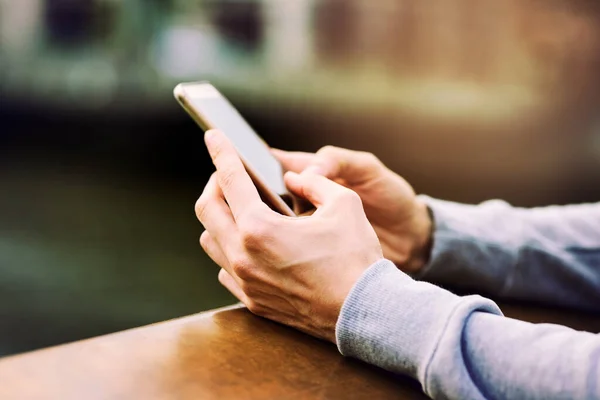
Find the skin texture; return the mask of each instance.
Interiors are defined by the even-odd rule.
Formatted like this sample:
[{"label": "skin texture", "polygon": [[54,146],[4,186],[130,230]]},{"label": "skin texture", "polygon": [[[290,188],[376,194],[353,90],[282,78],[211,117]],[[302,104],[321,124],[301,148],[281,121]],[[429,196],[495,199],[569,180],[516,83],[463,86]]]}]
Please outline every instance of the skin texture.
[{"label": "skin texture", "polygon": [[380,241],[385,258],[392,260],[403,272],[416,273],[428,260],[431,244],[432,222],[426,205],[419,201],[412,187],[402,178],[390,170],[371,153],[354,151],[330,146],[320,149],[316,154],[299,152],[289,152],[273,149],[273,153],[280,161],[286,170],[295,172],[310,171],[324,176],[339,183],[357,193],[362,201],[364,210]]},{"label": "skin texture", "polygon": [[310,215],[291,218],[275,213],[264,204],[230,141],[219,131],[208,131],[205,136],[205,142],[217,171],[211,177],[195,206],[197,217],[206,229],[199,240],[203,248],[222,269],[219,274],[219,281],[255,314],[296,328],[317,337],[335,342],[335,327],[341,307],[350,290],[361,275],[371,264],[383,258],[383,252],[376,233],[366,217],[361,200],[357,193],[333,181],[310,170],[301,173],[289,172],[285,174],[285,182],[291,192],[313,204],[317,210]]}]

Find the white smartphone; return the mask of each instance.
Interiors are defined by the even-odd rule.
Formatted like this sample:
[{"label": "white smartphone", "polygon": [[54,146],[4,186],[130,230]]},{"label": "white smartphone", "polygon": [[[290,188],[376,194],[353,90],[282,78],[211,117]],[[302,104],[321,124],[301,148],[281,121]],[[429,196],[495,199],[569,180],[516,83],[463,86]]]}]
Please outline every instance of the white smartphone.
[{"label": "white smartphone", "polygon": [[280,163],[271,153],[267,144],[261,139],[229,101],[213,86],[206,82],[179,83],[174,90],[174,96],[187,112],[203,130],[217,129],[224,133],[232,142],[236,148],[241,160],[259,192],[263,201],[274,210],[284,215],[294,216],[292,196],[287,190],[283,178],[283,169]]}]

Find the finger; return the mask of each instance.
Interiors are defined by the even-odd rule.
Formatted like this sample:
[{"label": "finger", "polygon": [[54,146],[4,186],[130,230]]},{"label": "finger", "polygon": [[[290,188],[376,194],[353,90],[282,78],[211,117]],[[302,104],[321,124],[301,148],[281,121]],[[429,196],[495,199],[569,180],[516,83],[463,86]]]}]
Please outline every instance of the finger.
[{"label": "finger", "polygon": [[331,179],[341,179],[351,185],[357,185],[370,180],[378,176],[381,172],[383,165],[373,154],[365,152],[356,151],[330,146],[326,146],[316,153],[314,161],[309,167],[310,171],[327,177]]},{"label": "finger", "polygon": [[206,229],[201,235],[200,240],[201,246],[210,258],[218,265],[228,271],[231,270],[230,265],[225,255],[219,245]]},{"label": "finger", "polygon": [[217,176],[219,185],[236,220],[247,210],[253,207],[257,204],[262,204],[259,194],[244,166],[234,146],[231,142],[222,132],[215,130],[208,130],[205,135],[205,141],[209,152],[217,171]]},{"label": "finger", "polygon": [[225,270],[221,269],[219,272],[218,277],[219,282],[226,288],[240,301],[245,304],[247,304],[248,299],[246,295],[242,290],[233,277]]},{"label": "finger", "polygon": [[285,182],[290,191],[297,195],[310,201],[314,206],[318,208],[324,205],[330,200],[337,199],[338,197],[351,191],[337,183],[323,176],[315,174],[311,172],[305,172],[298,174],[289,172],[284,175]]},{"label": "finger", "polygon": [[227,254],[235,249],[239,239],[238,230],[230,209],[225,201],[223,194],[217,182],[216,174],[212,174],[202,194],[196,203],[195,208],[196,214],[199,220],[210,234],[213,239],[217,242],[222,250]]},{"label": "finger", "polygon": [[284,170],[299,173],[303,171],[310,165],[314,163],[316,155],[314,153],[298,152],[290,152],[277,149],[271,149],[272,154],[278,159],[282,166]]},{"label": "finger", "polygon": [[206,229],[201,235],[200,239],[200,243],[202,247],[212,260],[231,276],[237,278],[231,267],[231,265],[225,254],[220,246],[212,236]]}]

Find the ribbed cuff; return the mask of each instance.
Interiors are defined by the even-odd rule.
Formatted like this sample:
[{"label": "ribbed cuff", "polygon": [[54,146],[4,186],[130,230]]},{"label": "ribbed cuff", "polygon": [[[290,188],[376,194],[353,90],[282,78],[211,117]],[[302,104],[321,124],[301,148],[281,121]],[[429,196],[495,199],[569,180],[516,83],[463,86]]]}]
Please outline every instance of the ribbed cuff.
[{"label": "ribbed cuff", "polygon": [[429,279],[429,275],[445,275],[444,269],[439,267],[448,264],[444,258],[447,252],[454,245],[453,257],[456,257],[458,253],[455,242],[464,240],[468,235],[460,229],[460,220],[467,224],[469,223],[468,212],[472,210],[473,206],[450,202],[429,197],[425,195],[418,195],[419,199],[425,203],[429,209],[432,216],[434,227],[431,252],[428,263],[419,272],[411,275],[416,279]]},{"label": "ribbed cuff", "polygon": [[[428,369],[437,347],[447,328],[452,317],[459,308],[467,311],[482,310],[499,313],[498,309],[493,302],[478,296],[471,296],[462,298],[431,284],[416,281],[397,269],[391,261],[381,260],[370,267],[362,276],[352,289],[343,306],[336,327],[336,337],[339,350],[343,355],[357,358],[391,371],[408,375],[419,380],[426,390]],[[459,320],[453,322],[454,329],[461,329]],[[468,316],[463,312],[465,320]]]},{"label": "ribbed cuff", "polygon": [[498,201],[491,201],[484,203],[486,207],[455,203],[436,199],[422,195],[418,197],[430,208],[434,222],[433,244],[429,261],[418,273],[411,275],[416,279],[423,280],[460,287],[477,287],[487,292],[500,293],[506,282],[508,274],[507,267],[515,263],[516,252],[503,241],[503,237],[493,229],[502,214],[497,211],[507,208],[508,204]]}]

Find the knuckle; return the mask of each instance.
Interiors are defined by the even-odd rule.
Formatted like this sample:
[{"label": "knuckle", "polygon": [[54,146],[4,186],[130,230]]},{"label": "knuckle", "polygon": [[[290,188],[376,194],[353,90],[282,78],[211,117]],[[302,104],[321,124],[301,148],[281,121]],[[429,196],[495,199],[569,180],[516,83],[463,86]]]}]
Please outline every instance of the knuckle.
[{"label": "knuckle", "polygon": [[326,157],[335,154],[339,151],[339,148],[336,147],[331,145],[326,145],[318,150],[316,154],[320,156],[324,156]]},{"label": "knuckle", "polygon": [[360,155],[363,159],[365,164],[368,165],[377,165],[381,164],[381,162],[377,156],[372,153],[368,152],[361,152]]},{"label": "knuckle", "polygon": [[213,158],[218,159],[222,157],[224,152],[224,148],[222,140],[220,140],[220,137],[215,138],[217,139],[213,139],[212,146],[212,154]]},{"label": "knuckle", "polygon": [[257,293],[257,291],[254,285],[254,284],[242,280],[239,284],[240,289],[244,292],[248,298],[252,299]]},{"label": "knuckle", "polygon": [[231,260],[230,264],[233,271],[241,280],[247,280],[253,278],[256,274],[255,268],[251,262],[245,257],[238,257],[238,258]]},{"label": "knuckle", "polygon": [[208,201],[205,196],[200,196],[200,197],[196,202],[194,207],[197,218],[201,221],[203,221],[205,216],[206,216],[206,211],[208,203]]},{"label": "knuckle", "polygon": [[264,310],[262,306],[258,302],[254,300],[249,298],[246,302],[246,306],[248,310],[255,314],[260,315],[262,314]]},{"label": "knuckle", "polygon": [[260,218],[256,217],[250,217],[241,225],[240,233],[243,247],[249,250],[259,250],[264,249],[265,245],[270,241],[276,228],[274,222],[267,218]]},{"label": "knuckle", "polygon": [[338,194],[337,200],[341,203],[352,207],[357,206],[362,206],[362,201],[357,193],[352,190],[348,189],[343,189],[345,190],[340,191],[339,196]]},{"label": "knuckle", "polygon": [[221,285],[225,286],[226,284],[226,276],[227,272],[225,270],[221,269],[219,272],[218,276],[218,280],[221,284]]},{"label": "knuckle", "polygon": [[251,250],[258,250],[262,248],[264,240],[260,233],[259,233],[254,230],[245,230],[241,235],[242,244],[246,249]]},{"label": "knuckle", "polygon": [[228,169],[224,169],[219,173],[218,178],[219,184],[222,189],[225,189],[233,186],[235,179],[235,174],[233,170]]},{"label": "knuckle", "polygon": [[201,235],[199,241],[201,246],[205,251],[208,248],[210,239],[208,231],[205,230]]}]

